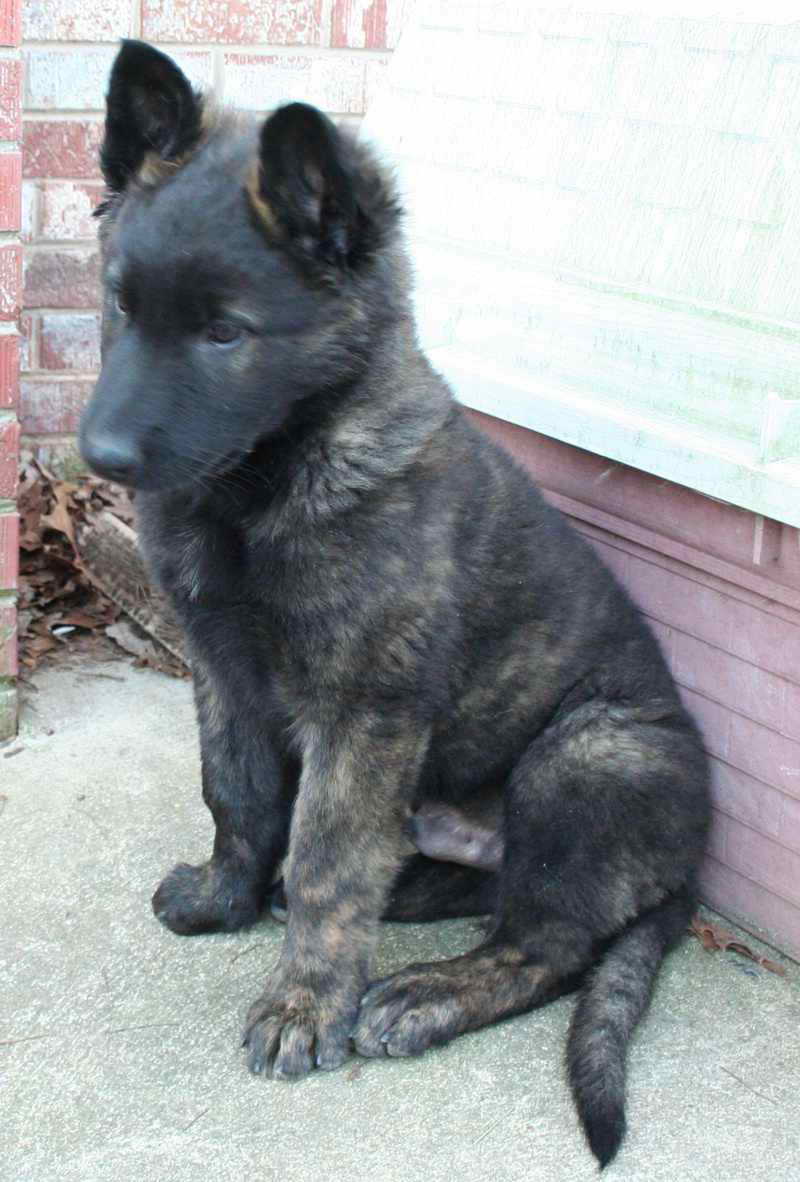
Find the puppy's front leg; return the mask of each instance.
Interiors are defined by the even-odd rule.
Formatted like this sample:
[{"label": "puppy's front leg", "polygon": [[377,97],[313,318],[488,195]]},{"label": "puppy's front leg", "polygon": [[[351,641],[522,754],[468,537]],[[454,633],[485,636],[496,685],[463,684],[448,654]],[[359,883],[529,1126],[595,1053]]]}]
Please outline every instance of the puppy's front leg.
[{"label": "puppy's front leg", "polygon": [[279,751],[271,741],[261,700],[256,693],[246,693],[230,679],[195,659],[193,669],[201,748],[203,797],[216,823],[212,858],[199,865],[179,864],[166,876],[153,897],[153,908],[159,920],[177,934],[189,935],[218,930],[231,931],[254,923],[261,913],[273,876],[286,850],[291,804],[298,785],[298,762]]},{"label": "puppy's front leg", "polygon": [[429,736],[411,714],[390,720],[366,712],[354,722],[309,727],[306,731],[300,786],[292,821],[285,881],[288,904],[288,928],[282,954],[262,996],[248,1014],[244,1044],[248,1047],[250,1069],[280,1078],[295,1078],[317,1067],[330,1070],[342,1064],[349,1052],[349,1039],[368,978],[369,961],[387,894],[406,848],[403,827],[406,804],[418,775]]}]

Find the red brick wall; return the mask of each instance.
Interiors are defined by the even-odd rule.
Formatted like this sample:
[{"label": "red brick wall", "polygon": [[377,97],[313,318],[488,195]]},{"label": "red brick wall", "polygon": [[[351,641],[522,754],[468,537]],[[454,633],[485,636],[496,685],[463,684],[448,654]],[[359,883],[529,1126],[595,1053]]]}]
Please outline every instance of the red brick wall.
[{"label": "red brick wall", "polygon": [[102,192],[96,160],[101,131],[104,86],[119,37],[139,36],[174,54],[196,82],[213,87],[229,102],[265,111],[284,99],[298,98],[313,102],[332,114],[352,120],[361,116],[395,43],[408,0],[234,0],[226,4],[180,0],[109,0],[103,5],[88,5],[82,0],[26,0],[23,31],[26,78],[23,145],[24,339],[20,410],[23,434],[52,462],[69,463],[74,455],[73,434],[98,366],[99,334],[96,226],[90,215]]},{"label": "red brick wall", "polygon": [[662,645],[687,704],[701,726],[712,761],[715,821],[703,878],[704,899],[794,954],[800,956],[800,531],[505,422],[472,412],[478,424],[517,458],[597,549],[646,613]]},{"label": "red brick wall", "polygon": [[21,158],[20,146],[21,66],[19,51],[21,0],[0,0],[0,740],[13,733],[16,722],[16,623],[14,589],[16,585],[18,521],[14,508],[17,480],[19,426],[16,416],[18,400],[18,321],[21,296],[20,197]]}]

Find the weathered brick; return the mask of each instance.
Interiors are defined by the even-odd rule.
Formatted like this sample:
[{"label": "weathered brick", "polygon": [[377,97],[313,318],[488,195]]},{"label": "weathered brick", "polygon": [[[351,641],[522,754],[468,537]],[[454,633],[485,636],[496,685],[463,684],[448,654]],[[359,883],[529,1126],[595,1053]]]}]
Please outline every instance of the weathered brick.
[{"label": "weathered brick", "polygon": [[41,188],[41,205],[37,237],[43,240],[68,241],[87,239],[94,241],[97,237],[97,222],[92,213],[101,201],[104,190],[102,183],[53,181],[44,183]]},{"label": "weathered brick", "polygon": [[32,121],[26,119],[23,129],[23,173],[25,177],[95,179],[100,177],[98,154],[103,134],[103,123],[99,120]]},{"label": "weathered brick", "polygon": [[20,138],[21,115],[21,61],[12,59],[0,59],[0,139],[16,141]]},{"label": "weathered brick", "polygon": [[20,369],[22,373],[38,367],[39,314],[22,312],[19,322],[19,331]]},{"label": "weathered brick", "polygon": [[[110,67],[117,51],[115,47],[82,49],[78,53],[73,49],[64,50],[45,48],[28,49],[26,53],[25,87],[26,107],[32,110],[102,110],[105,104],[105,94]],[[213,80],[213,56],[209,51],[187,50],[172,53],[174,59],[193,84],[202,87],[209,87]]]},{"label": "weathered brick", "polygon": [[18,479],[18,456],[20,427],[16,420],[9,419],[4,422],[0,420],[0,499],[13,499],[16,494]]},{"label": "weathered brick", "polygon": [[18,515],[12,512],[0,514],[0,589],[7,590],[14,590],[17,586],[19,544],[18,540],[19,530],[19,522]]},{"label": "weathered brick", "polygon": [[21,154],[17,152],[0,153],[0,231],[19,231],[21,219]]},{"label": "weathered brick", "polygon": [[361,56],[340,54],[327,56],[225,53],[225,98],[235,106],[258,110],[269,110],[286,101],[308,101],[331,113],[364,113],[366,60]]},{"label": "weathered brick", "polygon": [[386,80],[390,57],[372,58],[366,62],[365,75],[364,105],[365,111],[376,97]]},{"label": "weathered brick", "polygon": [[0,337],[0,409],[10,409],[16,405],[18,392],[19,357],[19,337],[14,333],[2,333]]},{"label": "weathered brick", "polygon": [[18,701],[16,686],[12,684],[0,685],[0,739],[7,739],[13,737],[17,731]]},{"label": "weathered brick", "polygon": [[423,27],[430,28],[455,30],[465,28],[473,16],[472,5],[465,4],[463,0],[428,0],[418,6],[419,18]]},{"label": "weathered brick", "polygon": [[116,52],[114,48],[82,48],[79,52],[69,46],[63,49],[49,48],[30,48],[25,51],[25,106],[27,110],[89,109],[101,109],[104,104],[105,90],[110,67]]},{"label": "weathered brick", "polygon": [[82,313],[67,314],[66,313],[44,313],[41,318],[40,363],[42,369],[59,371],[68,370],[91,373],[99,370],[100,358],[100,314]]},{"label": "weathered brick", "polygon": [[[525,0],[519,0],[512,4],[505,0],[485,0],[480,5],[478,12],[478,29],[484,33],[514,35],[528,32],[534,19],[539,16]],[[538,28],[538,19],[535,26]]]},{"label": "weathered brick", "polygon": [[15,677],[18,671],[17,658],[17,647],[16,610],[13,603],[0,603],[0,677]]},{"label": "weathered brick", "polygon": [[21,271],[22,265],[22,248],[17,245],[2,245],[0,249],[0,320],[15,320],[19,312],[22,281]]},{"label": "weathered brick", "polygon": [[132,5],[129,0],[105,0],[102,5],[78,4],[73,0],[27,0],[23,6],[23,35],[26,41],[89,41],[93,42],[116,41],[132,32]]},{"label": "weathered brick", "polygon": [[[331,45],[336,48],[358,48],[377,49],[386,48],[390,45],[388,13],[389,0],[334,0],[331,18]],[[395,11],[404,6],[395,2],[391,6]]]},{"label": "weathered brick", "polygon": [[37,183],[32,181],[24,181],[21,187],[21,224],[20,235],[24,243],[30,242],[36,237],[38,230],[39,188]]},{"label": "weathered brick", "polygon": [[55,308],[94,308],[100,305],[99,262],[98,252],[94,248],[77,250],[39,249],[26,257],[24,285],[24,300],[26,308],[50,307]]},{"label": "weathered brick", "polygon": [[19,44],[21,39],[21,14],[22,4],[17,0],[0,0],[0,45],[9,46],[15,46]]},{"label": "weathered brick", "polygon": [[142,35],[149,40],[164,42],[210,42],[239,44],[262,43],[281,45],[319,45],[321,38],[321,22],[322,0],[204,0],[203,4],[188,0],[144,0],[142,7]]},{"label": "weathered brick", "polygon": [[81,413],[91,395],[94,383],[90,381],[69,379],[50,379],[26,378],[21,381],[19,414],[22,430],[26,435],[53,434],[71,434],[77,430]]}]

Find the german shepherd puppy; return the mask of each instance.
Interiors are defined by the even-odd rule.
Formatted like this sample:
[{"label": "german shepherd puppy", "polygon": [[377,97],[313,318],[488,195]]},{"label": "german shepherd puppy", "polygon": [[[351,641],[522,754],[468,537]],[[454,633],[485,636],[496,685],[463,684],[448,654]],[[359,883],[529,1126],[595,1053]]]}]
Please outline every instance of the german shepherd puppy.
[{"label": "german shepherd puppy", "polygon": [[[512,460],[474,429],[416,344],[396,192],[367,149],[310,106],[292,103],[261,121],[217,110],[196,94],[172,60],[143,43],[127,41],[112,66],[101,160],[109,195],[100,212],[105,284],[103,369],[82,425],[82,454],[96,472],[135,488],[144,552],[186,629],[200,729],[203,795],[217,828],[211,858],[201,866],[177,865],[152,899],[157,918],[178,934],[233,930],[258,920],[283,861],[289,920],[281,956],[246,1021],[249,1068],[281,1080],[339,1066],[352,1050],[369,1057],[412,1055],[581,987],[567,1049],[571,1087],[589,1143],[601,1166],[613,1159],[623,1137],[626,1046],[648,1003],[659,964],[689,918],[708,822],[707,765],[699,734],[683,708],[654,637],[616,580]],[[370,960],[381,916],[410,921],[489,912],[492,924],[480,946],[450,961],[416,964],[370,985]],[[487,864],[436,860],[410,849],[408,817],[500,801],[500,853]]]}]

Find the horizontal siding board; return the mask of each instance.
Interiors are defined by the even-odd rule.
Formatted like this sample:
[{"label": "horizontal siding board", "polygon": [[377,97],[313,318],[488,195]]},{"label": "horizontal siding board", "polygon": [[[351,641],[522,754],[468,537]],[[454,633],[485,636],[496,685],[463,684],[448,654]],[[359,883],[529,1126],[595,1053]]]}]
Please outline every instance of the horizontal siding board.
[{"label": "horizontal siding board", "polygon": [[562,508],[643,609],[674,673],[686,706],[697,720],[711,758],[714,823],[703,881],[705,900],[725,913],[770,932],[782,946],[800,953],[800,613],[797,609],[800,563],[797,532],[751,515],[748,523],[738,510],[710,503],[694,494],[673,495],[674,485],[617,469],[607,461],[496,420],[473,416],[542,483],[546,495]]},{"label": "horizontal siding board", "polygon": [[800,743],[768,730],[752,720],[731,713],[728,734],[728,762],[755,777],[779,788],[795,797],[800,797]]},{"label": "horizontal siding board", "polygon": [[712,759],[712,793],[716,809],[781,844],[800,853],[800,800],[790,797],[773,787],[757,780],[718,759]]},{"label": "horizontal siding board", "polygon": [[787,709],[787,690],[789,686],[785,679],[684,633],[675,631],[672,645],[673,671],[678,681],[687,688],[695,690],[766,726],[792,738],[800,739],[800,714]]}]

